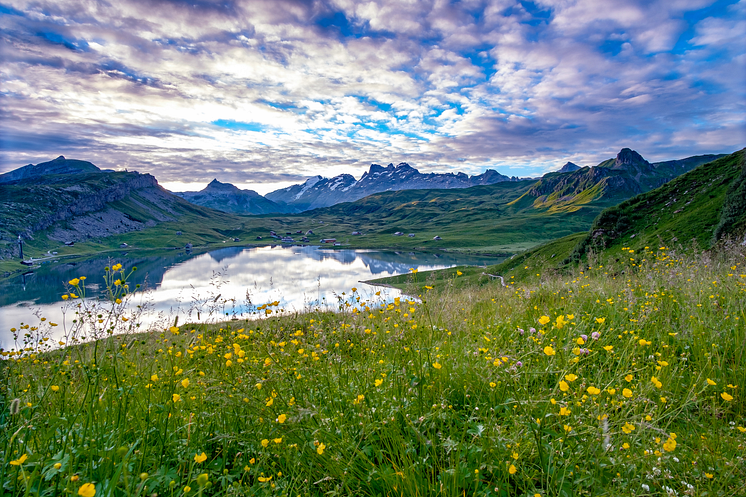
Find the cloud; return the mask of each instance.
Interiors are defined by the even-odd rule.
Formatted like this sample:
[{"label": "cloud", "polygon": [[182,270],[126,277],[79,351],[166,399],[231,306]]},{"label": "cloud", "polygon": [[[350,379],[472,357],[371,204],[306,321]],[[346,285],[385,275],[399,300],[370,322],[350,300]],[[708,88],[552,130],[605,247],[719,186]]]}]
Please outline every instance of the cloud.
[{"label": "cloud", "polygon": [[2,53],[2,146],[0,172],[62,154],[93,161],[102,167],[126,167],[154,173],[164,183],[182,182],[186,173],[196,182],[218,179],[247,185],[284,184],[312,175],[361,174],[371,162],[408,162],[424,170],[480,172],[487,168],[504,168],[506,174],[525,176],[560,167],[567,159],[592,164],[614,155],[623,146],[637,146],[649,160],[663,160],[701,153],[728,152],[741,147],[745,139],[743,65],[744,1],[723,6],[702,0],[656,1],[573,0],[426,2],[328,0],[324,1],[227,1],[127,0],[112,2],[11,0],[0,13]]}]

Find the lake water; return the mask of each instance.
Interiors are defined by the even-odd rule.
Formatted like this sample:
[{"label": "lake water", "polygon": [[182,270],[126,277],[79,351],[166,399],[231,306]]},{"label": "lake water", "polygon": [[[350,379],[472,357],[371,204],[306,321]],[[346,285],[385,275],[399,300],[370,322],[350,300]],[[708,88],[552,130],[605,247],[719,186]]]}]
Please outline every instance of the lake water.
[{"label": "lake water", "polygon": [[320,308],[336,309],[340,298],[349,298],[351,288],[356,287],[360,296],[378,301],[389,301],[402,294],[398,290],[362,284],[365,280],[409,273],[411,268],[425,271],[463,265],[484,265],[498,263],[500,259],[465,255],[363,250],[336,250],[310,246],[274,246],[255,248],[229,247],[194,256],[183,252],[166,257],[123,256],[119,258],[91,260],[77,263],[50,264],[27,275],[20,275],[0,283],[0,349],[10,350],[15,347],[10,327],[18,327],[22,323],[37,325],[41,316],[58,323],[62,323],[64,302],[60,297],[67,292],[65,283],[75,277],[86,276],[87,297],[95,297],[103,286],[103,267],[115,263],[122,263],[127,270],[136,265],[138,269],[129,281],[130,288],[139,283],[146,291],[133,294],[133,303],[146,303],[149,311],[140,320],[145,325],[162,326],[179,316],[179,322],[204,321],[252,317],[257,306],[278,300],[285,313]]}]

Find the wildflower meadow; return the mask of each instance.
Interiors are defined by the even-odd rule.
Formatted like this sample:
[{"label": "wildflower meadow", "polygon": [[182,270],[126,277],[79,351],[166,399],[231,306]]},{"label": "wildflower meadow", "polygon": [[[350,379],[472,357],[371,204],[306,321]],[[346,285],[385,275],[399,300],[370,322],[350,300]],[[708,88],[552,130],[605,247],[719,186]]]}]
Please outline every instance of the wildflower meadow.
[{"label": "wildflower meadow", "polygon": [[2,352],[0,403],[0,492],[12,496],[316,496],[617,496],[746,496],[746,322],[746,268],[742,246],[718,252],[681,255],[665,247],[624,248],[624,258],[595,259],[565,275],[542,273],[525,282],[459,287],[456,269],[450,283],[433,289],[425,273],[411,274],[411,297],[387,301],[363,298],[357,288],[347,289],[336,311],[282,312],[278,301],[260,306],[261,318],[195,325],[177,323],[144,333],[137,325],[142,310],[133,305],[127,281],[133,270],[118,264],[105,268],[105,299],[90,299],[83,279],[70,280],[65,322],[53,323],[41,316],[13,328],[19,339],[16,349]]}]

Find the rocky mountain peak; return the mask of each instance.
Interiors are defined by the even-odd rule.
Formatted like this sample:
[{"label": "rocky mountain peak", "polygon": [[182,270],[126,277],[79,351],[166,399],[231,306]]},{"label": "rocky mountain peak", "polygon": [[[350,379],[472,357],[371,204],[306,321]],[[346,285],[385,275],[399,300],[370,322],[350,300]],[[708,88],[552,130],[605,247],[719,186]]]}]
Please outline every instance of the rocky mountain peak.
[{"label": "rocky mountain peak", "polygon": [[623,148],[617,155],[614,164],[613,168],[618,168],[630,165],[649,165],[649,162],[646,160],[637,152],[628,148]]},{"label": "rocky mountain peak", "polygon": [[566,173],[575,171],[581,169],[581,167],[571,162],[567,162],[558,172],[562,173]]},{"label": "rocky mountain peak", "polygon": [[223,183],[219,181],[215,178],[201,191],[236,191],[240,190],[234,185],[229,183]]},{"label": "rocky mountain peak", "polygon": [[371,164],[370,168],[368,172],[369,175],[372,175],[376,173],[381,173],[385,171],[384,167],[378,164]]}]

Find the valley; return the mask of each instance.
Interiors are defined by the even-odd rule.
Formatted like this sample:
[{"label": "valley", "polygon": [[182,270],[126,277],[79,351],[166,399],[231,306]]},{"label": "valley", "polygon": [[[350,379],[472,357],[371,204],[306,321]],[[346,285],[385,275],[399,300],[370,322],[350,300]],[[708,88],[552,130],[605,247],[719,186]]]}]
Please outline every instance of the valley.
[{"label": "valley", "polygon": [[[63,157],[0,176],[0,191],[4,207],[0,222],[0,274],[6,277],[24,270],[19,264],[17,236],[22,234],[25,256],[47,263],[108,253],[113,256],[136,251],[202,251],[224,246],[261,246],[284,243],[319,244],[325,239],[329,247],[418,251],[448,251],[502,255],[510,255],[589,228],[601,211],[637,194],[650,189],[719,156],[698,156],[676,161],[651,164],[634,151],[624,148],[617,156],[594,167],[563,167],[566,172],[548,173],[538,180],[511,178],[492,172],[470,178],[464,175],[423,175],[407,165],[385,167],[374,166],[358,183],[370,189],[386,187],[392,183],[390,177],[376,186],[369,177],[404,175],[403,184],[419,184],[430,181],[451,187],[444,189],[405,189],[375,193],[351,202],[345,202],[297,213],[269,213],[248,216],[236,213],[250,205],[267,210],[291,208],[289,203],[276,203],[257,194],[214,180],[203,192],[175,195],[159,186],[154,176],[132,172],[106,172],[85,161],[69,161]],[[326,182],[315,181],[317,198]],[[456,188],[479,182],[490,184]]]}]

